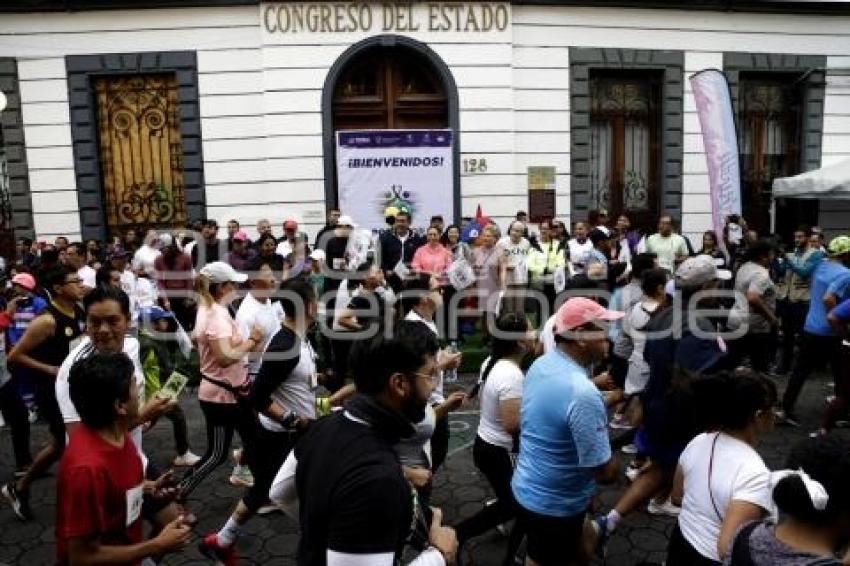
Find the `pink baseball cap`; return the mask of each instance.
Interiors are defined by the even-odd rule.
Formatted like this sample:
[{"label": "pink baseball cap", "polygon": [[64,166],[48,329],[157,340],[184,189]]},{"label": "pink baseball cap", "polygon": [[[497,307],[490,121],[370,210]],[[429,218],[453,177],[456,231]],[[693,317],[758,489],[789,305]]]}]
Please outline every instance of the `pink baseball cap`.
[{"label": "pink baseball cap", "polygon": [[248,241],[248,236],[246,232],[242,230],[238,230],[231,238],[235,241]]},{"label": "pink baseball cap", "polygon": [[574,297],[567,300],[558,310],[555,315],[555,331],[558,333],[574,330],[579,327],[590,322],[599,321],[612,321],[623,317],[625,313],[611,310],[605,308],[598,303],[590,299],[583,297]]},{"label": "pink baseball cap", "polygon": [[35,279],[31,274],[27,273],[19,273],[12,278],[11,283],[19,285],[29,291],[34,291],[37,286]]},{"label": "pink baseball cap", "polygon": [[298,228],[298,224],[295,220],[290,218],[291,219],[286,219],[283,224],[284,231],[285,230],[297,230]]}]

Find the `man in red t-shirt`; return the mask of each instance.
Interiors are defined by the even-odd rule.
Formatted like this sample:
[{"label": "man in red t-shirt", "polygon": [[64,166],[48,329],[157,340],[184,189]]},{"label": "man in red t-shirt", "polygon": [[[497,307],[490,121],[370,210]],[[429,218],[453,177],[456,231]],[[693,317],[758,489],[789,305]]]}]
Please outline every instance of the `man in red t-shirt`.
[{"label": "man in red t-shirt", "polygon": [[138,392],[134,380],[134,365],[124,353],[98,353],[76,363],[70,371],[69,380],[70,395],[83,423],[73,431],[61,462],[58,475],[56,536],[57,544],[57,560],[60,565],[80,563],[140,564],[144,558],[177,551],[188,543],[190,531],[182,516],[166,526],[155,539],[143,541],[141,513],[143,495],[168,496],[160,482],[144,481],[143,466],[135,445],[127,434],[127,422],[135,420],[138,410]]}]

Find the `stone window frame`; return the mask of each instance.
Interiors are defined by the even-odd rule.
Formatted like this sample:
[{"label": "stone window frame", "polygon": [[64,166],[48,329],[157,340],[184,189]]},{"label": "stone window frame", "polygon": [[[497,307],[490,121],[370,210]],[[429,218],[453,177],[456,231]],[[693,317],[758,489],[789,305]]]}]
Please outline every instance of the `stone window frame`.
[{"label": "stone window frame", "polygon": [[723,69],[729,84],[734,114],[737,119],[741,72],[755,71],[760,72],[774,72],[778,74],[800,73],[807,86],[803,90],[801,135],[800,168],[801,172],[817,169],[821,167],[827,57],[823,55],[802,55],[769,53],[723,52]]},{"label": "stone window frame", "polygon": [[73,152],[82,238],[104,240],[108,236],[104,203],[96,111],[97,107],[92,78],[112,75],[158,73],[174,73],[177,79],[181,137],[183,155],[184,196],[188,221],[206,218],[206,198],[204,182],[197,62],[196,51],[166,51],[110,54],[70,55],[65,57],[67,71]]},{"label": "stone window frame", "polygon": [[584,218],[593,206],[590,201],[590,105],[589,76],[591,70],[647,70],[660,71],[663,76],[661,83],[661,126],[659,130],[660,153],[658,203],[659,214],[669,214],[679,220],[682,216],[683,184],[682,176],[684,119],[684,55],[684,51],[635,49],[569,47],[570,76],[570,132],[571,172],[570,203],[571,221]]},{"label": "stone window frame", "polygon": [[0,61],[0,90],[7,96],[7,108],[0,113],[0,120],[6,152],[9,178],[10,200],[12,211],[12,225],[15,238],[26,237],[35,238],[32,200],[29,179],[29,173],[26,155],[25,137],[16,58],[2,57]]}]

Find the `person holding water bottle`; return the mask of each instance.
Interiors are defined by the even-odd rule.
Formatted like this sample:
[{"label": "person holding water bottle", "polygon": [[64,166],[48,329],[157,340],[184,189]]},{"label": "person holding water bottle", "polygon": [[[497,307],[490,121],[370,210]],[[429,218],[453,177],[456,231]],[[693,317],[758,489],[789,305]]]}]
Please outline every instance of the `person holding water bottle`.
[{"label": "person holding water bottle", "polygon": [[[445,398],[443,388],[447,375],[457,379],[457,369],[460,365],[461,355],[457,350],[456,343],[452,342],[451,347],[439,351],[437,356],[438,368],[436,381],[428,403],[434,408],[437,417],[434,431],[431,440],[431,455],[432,473],[436,472],[445,459],[448,449],[449,432],[448,421],[448,413],[459,408],[467,396],[462,392],[455,392]],[[442,289],[437,278],[424,274],[406,282],[401,295],[401,304],[405,320],[423,322],[439,339],[439,333],[435,320],[435,315],[442,305]]]}]

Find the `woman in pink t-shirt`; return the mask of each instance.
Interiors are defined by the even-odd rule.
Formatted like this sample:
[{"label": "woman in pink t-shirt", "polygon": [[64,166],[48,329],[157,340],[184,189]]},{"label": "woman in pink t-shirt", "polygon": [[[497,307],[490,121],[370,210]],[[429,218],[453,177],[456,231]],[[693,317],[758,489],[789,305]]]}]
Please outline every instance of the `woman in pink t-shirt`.
[{"label": "woman in pink t-shirt", "polygon": [[438,229],[432,226],[426,231],[427,243],[416,250],[411,264],[413,269],[420,272],[429,274],[440,279],[444,278],[446,272],[453,260],[452,253],[443,246],[440,240],[440,233]]},{"label": "woman in pink t-shirt", "polygon": [[200,461],[188,471],[179,486],[182,500],[186,498],[206,476],[226,460],[234,431],[238,431],[243,444],[243,464],[251,461],[255,428],[255,418],[252,411],[237,401],[236,396],[249,385],[245,357],[248,352],[255,351],[263,344],[264,332],[260,327],[254,327],[247,339],[243,339],[238,326],[226,307],[235,297],[236,284],[246,281],[247,275],[236,272],[228,263],[212,262],[202,269],[194,284],[199,303],[193,336],[198,348],[202,378],[198,391],[200,405],[206,421],[207,449]]}]

